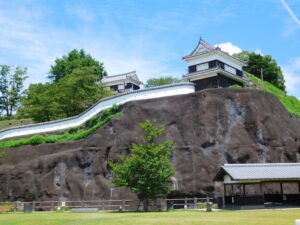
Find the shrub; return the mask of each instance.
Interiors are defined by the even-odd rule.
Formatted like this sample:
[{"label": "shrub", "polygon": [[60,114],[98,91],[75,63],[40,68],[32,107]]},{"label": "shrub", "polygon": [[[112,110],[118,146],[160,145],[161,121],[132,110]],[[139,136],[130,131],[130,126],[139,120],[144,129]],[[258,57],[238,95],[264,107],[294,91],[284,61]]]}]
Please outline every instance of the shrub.
[{"label": "shrub", "polygon": [[48,136],[44,139],[46,139],[45,142],[48,143],[57,143],[59,140],[59,135],[50,135],[52,136]]},{"label": "shrub", "polygon": [[121,111],[122,107],[122,105],[118,105],[114,104],[111,108],[104,110],[101,114],[101,120],[103,120],[108,117],[117,113]]},{"label": "shrub", "polygon": [[230,88],[244,88],[242,86],[235,84],[230,86],[228,87]]},{"label": "shrub", "polygon": [[70,134],[72,134],[78,132],[79,128],[80,127],[71,127],[68,132]]},{"label": "shrub", "polygon": [[34,145],[43,144],[41,143],[46,143],[46,138],[43,136],[39,135],[35,135],[29,138],[29,144]]},{"label": "shrub", "polygon": [[99,117],[97,114],[96,116],[95,116],[91,118],[87,121],[86,120],[85,126],[86,128],[90,128],[97,124],[98,123],[100,118]]}]

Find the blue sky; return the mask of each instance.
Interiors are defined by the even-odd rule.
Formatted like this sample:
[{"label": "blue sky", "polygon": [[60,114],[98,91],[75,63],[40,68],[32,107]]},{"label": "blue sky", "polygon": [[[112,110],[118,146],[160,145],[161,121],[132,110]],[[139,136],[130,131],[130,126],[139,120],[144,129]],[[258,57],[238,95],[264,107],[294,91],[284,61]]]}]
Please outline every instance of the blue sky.
[{"label": "blue sky", "polygon": [[192,0],[90,0],[82,1],[74,0],[70,1],[56,0],[30,0],[14,1],[0,0],[0,64],[8,64],[12,66],[20,65],[28,68],[29,78],[26,82],[26,86],[30,83],[45,82],[48,71],[56,58],[62,56],[75,48],[79,49],[83,48],[95,58],[104,63],[106,69],[110,75],[136,70],[140,78],[144,81],[151,77],[171,75],[179,77],[187,71],[187,64],[180,58],[193,50],[200,37],[213,45],[218,44],[229,52],[241,50],[255,51],[272,55],[283,69],[289,94],[300,97],[300,0]]}]

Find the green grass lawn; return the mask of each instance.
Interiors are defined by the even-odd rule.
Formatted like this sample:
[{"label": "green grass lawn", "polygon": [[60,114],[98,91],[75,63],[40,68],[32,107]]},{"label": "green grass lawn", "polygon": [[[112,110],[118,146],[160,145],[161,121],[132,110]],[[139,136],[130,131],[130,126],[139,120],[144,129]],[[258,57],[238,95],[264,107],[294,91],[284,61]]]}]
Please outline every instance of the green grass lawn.
[{"label": "green grass lawn", "polygon": [[223,211],[215,212],[193,211],[181,211],[159,212],[140,213],[132,212],[119,213],[107,212],[92,213],[52,212],[20,213],[12,213],[0,214],[0,224],[3,225],[54,225],[62,224],[75,225],[96,225],[100,224],[111,225],[133,225],[137,224],[148,225],[227,225],[288,225],[295,224],[295,219],[300,218],[300,209],[291,209],[289,210],[264,210],[242,211]]}]

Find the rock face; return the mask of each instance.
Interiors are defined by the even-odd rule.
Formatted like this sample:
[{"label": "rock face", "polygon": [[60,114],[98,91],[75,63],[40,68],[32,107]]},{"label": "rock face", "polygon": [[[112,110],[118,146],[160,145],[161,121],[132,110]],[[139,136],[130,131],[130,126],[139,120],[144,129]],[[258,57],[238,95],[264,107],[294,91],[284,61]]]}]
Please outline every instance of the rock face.
[{"label": "rock face", "polygon": [[300,122],[287,112],[275,96],[260,91],[241,89],[210,89],[192,94],[126,103],[123,108],[123,116],[113,120],[85,139],[78,141],[56,144],[46,144],[35,146],[23,146],[6,150],[7,156],[0,158],[0,201],[23,199],[28,200],[75,200],[135,198],[135,196],[127,190],[122,188],[113,188],[109,181],[111,172],[107,162],[116,159],[121,154],[128,155],[131,143],[140,142],[141,130],[137,123],[154,119],[165,126],[168,132],[163,139],[173,139],[175,151],[172,157],[171,161],[176,164],[176,175],[174,179],[174,188],[178,190],[172,194],[203,195],[207,193],[217,194],[220,188],[212,181],[220,165],[227,163],[298,162],[300,154]]}]

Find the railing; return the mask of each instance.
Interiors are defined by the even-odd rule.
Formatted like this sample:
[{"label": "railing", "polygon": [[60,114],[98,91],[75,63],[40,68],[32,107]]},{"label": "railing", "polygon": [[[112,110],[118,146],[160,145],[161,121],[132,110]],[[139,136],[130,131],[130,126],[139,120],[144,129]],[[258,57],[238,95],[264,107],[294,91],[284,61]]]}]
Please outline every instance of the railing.
[{"label": "railing", "polygon": [[213,198],[199,198],[195,197],[193,198],[186,198],[170,199],[166,199],[167,210],[168,209],[196,209],[200,207],[199,204],[201,204],[213,201]]},{"label": "railing", "polygon": [[189,73],[183,76],[185,77],[194,76],[192,75],[200,74],[213,71],[220,70],[225,72],[231,75],[231,76],[235,76],[238,77],[243,80],[246,81],[245,77],[244,79],[244,74],[242,71],[242,75],[238,75],[231,72],[227,70],[226,69],[219,66],[215,66],[217,67],[214,67],[198,71],[190,73]]},{"label": "railing", "polygon": [[[132,211],[137,209],[142,210],[142,204],[137,200],[128,200],[95,200],[73,201],[41,201],[23,202],[19,201],[13,202],[0,202],[0,211],[15,211],[13,212],[27,211],[29,207],[31,211],[56,211],[76,209],[81,209],[96,208],[102,211]],[[166,199],[160,199],[156,201],[149,201],[149,208],[154,210],[161,209],[165,210],[174,209],[197,209],[202,207],[208,202],[213,201],[212,198],[196,198],[188,198]]]}]

